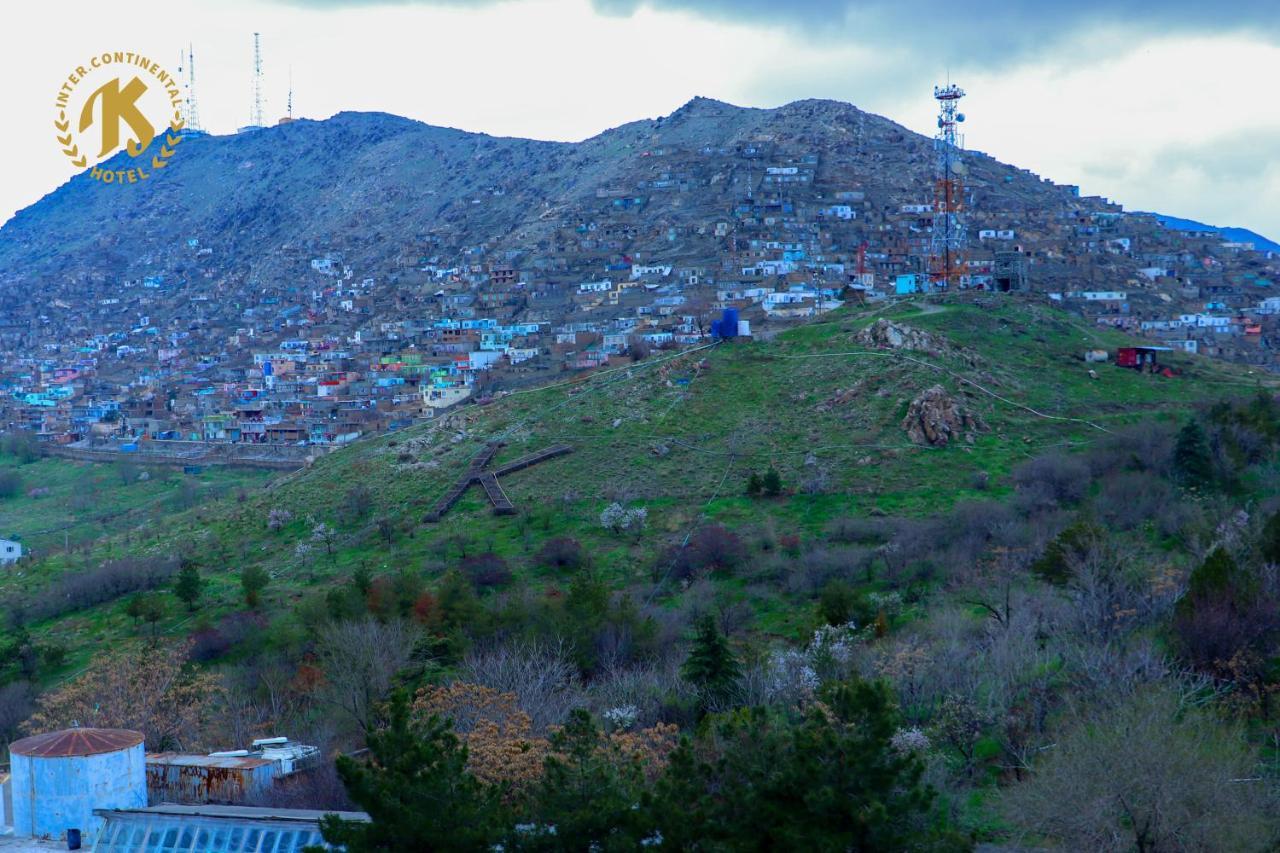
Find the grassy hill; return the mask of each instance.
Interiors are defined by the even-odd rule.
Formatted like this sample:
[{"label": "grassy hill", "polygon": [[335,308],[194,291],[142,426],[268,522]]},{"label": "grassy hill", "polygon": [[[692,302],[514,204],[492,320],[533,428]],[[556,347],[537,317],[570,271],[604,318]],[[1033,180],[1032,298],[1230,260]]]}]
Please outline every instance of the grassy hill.
[{"label": "grassy hill", "polygon": [[[1124,344],[1124,335],[1094,328],[1044,304],[1015,301],[951,301],[839,312],[765,340],[733,342],[649,359],[463,409],[423,426],[361,443],[322,458],[308,470],[276,478],[252,493],[172,514],[102,539],[90,557],[54,556],[0,579],[0,595],[37,596],[66,571],[82,571],[92,560],[128,554],[161,558],[184,550],[198,559],[209,583],[201,613],[193,618],[173,607],[161,629],[180,634],[196,620],[239,608],[238,570],[255,563],[271,572],[270,610],[284,618],[307,595],[363,566],[376,573],[406,568],[435,578],[465,555],[491,551],[506,560],[519,581],[537,590],[565,582],[534,556],[549,538],[576,538],[614,586],[674,591],[665,581],[664,551],[703,524],[722,524],[748,538],[808,542],[822,537],[833,519],[874,515],[924,515],[947,510],[956,502],[1005,496],[1014,467],[1053,448],[1076,450],[1125,425],[1151,419],[1180,422],[1197,403],[1247,394],[1276,380],[1208,359],[1173,354],[1167,359],[1181,374],[1170,379],[1099,364],[1092,379],[1083,350]],[[423,524],[424,514],[489,441],[503,441],[495,465],[560,442],[575,452],[506,476],[502,485],[520,512],[496,517],[477,486],[436,524]],[[911,399],[939,384],[985,423],[986,429],[942,448],[912,444],[901,425]],[[69,667],[114,637],[136,630],[119,600],[32,625],[33,632],[74,650]],[[809,629],[811,616],[782,590],[725,579],[723,589],[752,607],[765,633],[795,637]],[[868,348],[857,335],[880,316],[935,337],[935,352]],[[647,528],[639,537],[611,532],[600,524],[601,511],[612,502],[647,510]],[[746,497],[747,477],[772,467],[780,473],[785,493],[776,498]],[[288,522],[270,531],[270,511],[288,512]],[[325,524],[333,534],[316,536],[316,524]]]}]

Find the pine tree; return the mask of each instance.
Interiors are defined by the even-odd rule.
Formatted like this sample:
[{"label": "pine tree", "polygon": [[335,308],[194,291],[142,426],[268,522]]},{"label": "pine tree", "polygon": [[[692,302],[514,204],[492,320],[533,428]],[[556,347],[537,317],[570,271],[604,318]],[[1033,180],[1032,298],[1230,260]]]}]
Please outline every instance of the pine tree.
[{"label": "pine tree", "polygon": [[1178,433],[1174,450],[1173,465],[1175,474],[1182,485],[1188,488],[1203,489],[1212,485],[1213,478],[1212,463],[1207,438],[1203,429],[1197,420],[1192,419]]},{"label": "pine tree", "polygon": [[350,796],[372,818],[370,822],[346,822],[334,814],[323,817],[320,830],[326,842],[355,853],[367,851],[490,851],[512,822],[498,796],[498,789],[483,785],[466,770],[467,750],[452,731],[448,722],[434,715],[418,726],[412,724],[407,696],[398,692],[390,703],[388,728],[367,734],[370,761],[339,756],[336,768]]},{"label": "pine tree", "polygon": [[689,656],[681,670],[682,677],[700,689],[705,699],[711,702],[723,701],[731,696],[741,676],[740,666],[726,638],[720,631],[713,617],[708,615],[700,619]]},{"label": "pine tree", "polygon": [[761,495],[764,489],[763,481],[758,473],[754,471],[749,476],[746,487],[746,492],[749,497],[757,497]]},{"label": "pine tree", "polygon": [[204,582],[200,575],[197,567],[193,560],[183,559],[179,572],[174,583],[174,593],[177,598],[184,602],[189,612],[194,611],[201,595]]}]

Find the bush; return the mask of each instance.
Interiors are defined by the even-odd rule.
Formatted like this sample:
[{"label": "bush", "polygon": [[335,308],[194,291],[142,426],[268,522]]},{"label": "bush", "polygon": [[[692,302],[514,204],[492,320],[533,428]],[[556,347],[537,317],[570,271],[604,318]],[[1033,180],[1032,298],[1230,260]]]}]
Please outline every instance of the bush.
[{"label": "bush", "polygon": [[569,537],[556,537],[546,541],[538,551],[535,559],[539,565],[559,570],[575,570],[581,567],[585,561],[585,555],[581,545],[577,540]]},{"label": "bush", "polygon": [[348,489],[342,500],[341,512],[348,522],[353,523],[362,519],[369,514],[373,506],[373,493],[367,485],[357,484]]},{"label": "bush", "polygon": [[167,584],[178,570],[180,561],[176,558],[131,558],[108,560],[96,567],[80,571],[68,571],[56,579],[39,595],[12,596],[5,601],[6,607],[27,621],[40,621],[112,601],[131,593],[154,590]]},{"label": "bush", "polygon": [[21,475],[17,471],[11,470],[0,470],[0,499],[6,499],[15,497],[21,493],[23,485],[23,480]]},{"label": "bush", "polygon": [[746,548],[738,535],[721,525],[708,525],[699,528],[692,534],[687,545],[673,546],[666,551],[659,566],[659,574],[669,565],[673,574],[677,579],[686,580],[708,571],[724,573],[731,573],[746,557]]},{"label": "bush", "polygon": [[486,552],[470,556],[462,560],[459,566],[462,572],[477,590],[505,586],[511,582],[513,575],[506,561],[496,553]]},{"label": "bush", "polygon": [[890,532],[883,521],[873,518],[846,517],[834,519],[827,526],[827,537],[834,542],[848,544],[879,545],[889,540]]},{"label": "bush", "polygon": [[819,614],[826,624],[833,626],[843,626],[851,621],[858,603],[858,595],[852,586],[842,580],[832,580],[824,586],[820,595],[818,605]]},{"label": "bush", "polygon": [[1091,478],[1089,466],[1079,457],[1058,453],[1038,457],[1020,465],[1012,474],[1019,497],[1019,501],[1027,511],[1037,511],[1062,505],[1072,505],[1078,503],[1087,493]]},{"label": "bush", "polygon": [[1093,504],[1099,517],[1110,527],[1122,530],[1131,530],[1151,521],[1158,521],[1165,516],[1166,510],[1174,500],[1173,489],[1166,480],[1145,472],[1123,472],[1104,481],[1100,492]]}]

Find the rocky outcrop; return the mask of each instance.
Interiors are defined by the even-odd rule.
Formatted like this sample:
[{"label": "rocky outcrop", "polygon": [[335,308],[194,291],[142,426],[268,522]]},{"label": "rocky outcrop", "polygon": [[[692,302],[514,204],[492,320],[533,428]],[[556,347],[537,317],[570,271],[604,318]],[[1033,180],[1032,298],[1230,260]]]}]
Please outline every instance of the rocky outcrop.
[{"label": "rocky outcrop", "polygon": [[941,385],[934,385],[920,393],[910,404],[902,425],[910,440],[915,444],[942,447],[959,438],[971,442],[976,433],[987,431],[988,427],[982,419],[958,401]]},{"label": "rocky outcrop", "polygon": [[855,341],[869,347],[907,350],[937,354],[946,351],[949,347],[945,340],[937,336],[905,325],[898,324],[881,317],[872,324],[855,335]]}]

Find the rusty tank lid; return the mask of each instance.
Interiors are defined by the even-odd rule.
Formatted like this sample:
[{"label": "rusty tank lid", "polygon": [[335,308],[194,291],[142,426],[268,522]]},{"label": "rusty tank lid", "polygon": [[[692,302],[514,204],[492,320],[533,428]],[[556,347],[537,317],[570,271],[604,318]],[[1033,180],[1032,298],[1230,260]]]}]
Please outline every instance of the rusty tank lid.
[{"label": "rusty tank lid", "polygon": [[10,743],[10,754],[41,758],[87,756],[113,752],[137,746],[143,743],[143,734],[132,730],[103,728],[72,728],[33,736]]}]

